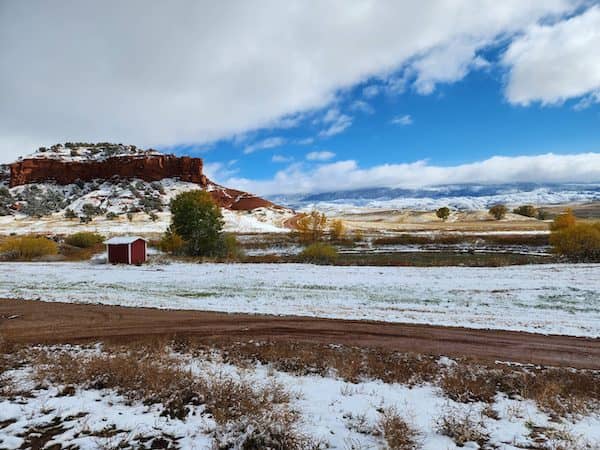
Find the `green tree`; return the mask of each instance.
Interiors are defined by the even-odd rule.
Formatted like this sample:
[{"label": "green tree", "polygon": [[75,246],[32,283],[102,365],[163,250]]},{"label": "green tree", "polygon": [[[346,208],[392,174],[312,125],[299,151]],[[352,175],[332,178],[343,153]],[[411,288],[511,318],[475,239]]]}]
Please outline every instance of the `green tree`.
[{"label": "green tree", "polygon": [[171,224],[171,229],[185,241],[186,253],[191,256],[221,256],[224,251],[224,246],[222,229],[224,224],[220,208],[214,202],[212,197],[207,191],[195,190],[182,193],[176,196],[171,202],[170,207],[172,215]]},{"label": "green tree", "polygon": [[444,221],[446,221],[448,218],[450,214],[450,209],[447,207],[440,207],[436,212],[436,216]]}]

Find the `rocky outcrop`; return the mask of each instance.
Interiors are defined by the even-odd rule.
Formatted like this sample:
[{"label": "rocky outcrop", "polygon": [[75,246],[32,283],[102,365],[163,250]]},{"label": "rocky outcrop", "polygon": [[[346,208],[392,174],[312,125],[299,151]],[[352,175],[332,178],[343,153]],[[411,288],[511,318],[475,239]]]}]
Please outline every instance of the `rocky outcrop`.
[{"label": "rocky outcrop", "polygon": [[160,154],[156,155],[141,154],[143,155],[120,156],[90,160],[81,160],[77,161],[70,159],[35,157],[23,159],[11,164],[8,182],[11,187],[37,183],[55,183],[61,185],[68,185],[79,181],[86,182],[98,180],[106,181],[116,179],[139,179],[150,182],[171,178],[186,182],[195,183],[210,192],[216,203],[220,206],[231,210],[248,211],[261,207],[274,208],[280,208],[269,201],[245,192],[220,186],[207,179],[203,172],[203,160],[199,158],[181,157]]},{"label": "rocky outcrop", "polygon": [[177,157],[173,155],[159,155],[157,156],[136,156],[116,157],[93,161],[64,161],[56,159],[33,158],[21,160],[10,165],[10,187],[34,183],[52,182],[63,185],[71,184],[77,181],[90,181],[98,179],[106,180],[116,177],[128,179],[135,178],[147,181],[157,181],[167,178],[178,178],[182,181],[197,183],[203,187],[207,185],[207,180],[203,173],[203,162],[201,158]]}]

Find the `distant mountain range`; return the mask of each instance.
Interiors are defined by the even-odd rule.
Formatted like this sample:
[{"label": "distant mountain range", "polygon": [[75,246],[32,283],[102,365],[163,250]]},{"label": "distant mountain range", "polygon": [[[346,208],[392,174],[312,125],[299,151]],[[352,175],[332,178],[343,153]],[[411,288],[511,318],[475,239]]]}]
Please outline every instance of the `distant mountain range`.
[{"label": "distant mountain range", "polygon": [[269,198],[273,202],[295,209],[309,209],[313,207],[326,210],[344,210],[354,208],[415,209],[429,210],[443,206],[466,210],[486,208],[493,204],[502,203],[515,206],[523,204],[546,205],[600,201],[600,183],[584,184],[573,183],[558,184],[515,183],[513,184],[464,184],[435,186],[411,189],[401,188],[377,188],[298,195],[276,195]]}]

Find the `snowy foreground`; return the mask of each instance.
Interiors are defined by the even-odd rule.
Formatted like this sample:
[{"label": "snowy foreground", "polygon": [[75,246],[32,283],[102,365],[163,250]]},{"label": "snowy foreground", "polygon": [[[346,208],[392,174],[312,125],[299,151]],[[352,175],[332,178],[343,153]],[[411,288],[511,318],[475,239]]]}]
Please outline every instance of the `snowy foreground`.
[{"label": "snowy foreground", "polygon": [[173,264],[136,267],[97,265],[87,263],[0,263],[0,297],[147,307],[338,318],[514,330],[553,334],[600,337],[600,264],[563,265],[536,265],[489,268],[442,267],[428,268],[339,267],[290,264]]},{"label": "snowy foreground", "polygon": [[[475,442],[467,442],[462,447],[441,431],[438,424],[443,416],[469,421],[469,430],[476,429],[486,436],[486,448],[512,450],[529,448],[548,449],[597,449],[600,444],[600,416],[596,413],[575,415],[558,418],[542,410],[532,400],[512,399],[499,392],[491,402],[458,403],[450,399],[436,386],[426,383],[414,386],[370,380],[351,383],[334,376],[299,376],[282,372],[260,364],[243,368],[220,361],[183,357],[184,367],[195,375],[210,374],[221,379],[243,380],[257,388],[278,384],[291,394],[289,408],[299,414],[294,429],[315,443],[314,449],[364,449],[387,448],[378,424],[386,410],[394,410],[416,433],[417,447],[426,450],[451,450],[460,448],[481,449]],[[32,431],[52,429],[53,435],[46,448],[54,444],[73,445],[80,449],[117,448],[124,442],[136,449],[144,441],[149,448],[161,448],[154,439],[166,437],[175,441],[180,449],[213,449],[214,440],[231,442],[231,448],[239,448],[245,434],[253,430],[245,426],[220,428],[213,417],[205,411],[203,405],[193,406],[187,417],[171,418],[162,414],[162,405],[131,401],[112,389],[72,387],[70,392],[65,385],[35,381],[33,367],[27,366],[5,372],[5,377],[24,394],[14,393],[11,398],[0,398],[0,448],[19,448]],[[83,350],[76,347],[61,347],[49,352],[65,350],[80,359],[96,350]],[[538,443],[536,430],[543,430],[543,446],[531,446]],[[456,362],[443,358],[437,363],[451,367]]]}]

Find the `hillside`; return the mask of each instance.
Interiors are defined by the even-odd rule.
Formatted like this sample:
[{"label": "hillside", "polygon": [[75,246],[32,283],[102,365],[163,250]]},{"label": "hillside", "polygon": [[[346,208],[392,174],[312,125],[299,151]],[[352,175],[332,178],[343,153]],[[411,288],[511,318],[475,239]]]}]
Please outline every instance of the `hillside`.
[{"label": "hillside", "polygon": [[0,222],[3,231],[21,231],[59,232],[63,228],[100,228],[109,232],[129,232],[134,230],[157,232],[164,230],[169,220],[168,205],[171,199],[181,192],[202,188],[211,193],[216,203],[223,208],[227,228],[231,230],[256,231],[274,231],[280,228],[285,220],[293,215],[292,211],[249,193],[225,187],[211,181],[203,173],[203,159],[163,154],[155,150],[145,150],[132,146],[117,144],[66,143],[43,148],[8,165],[0,166]]}]

